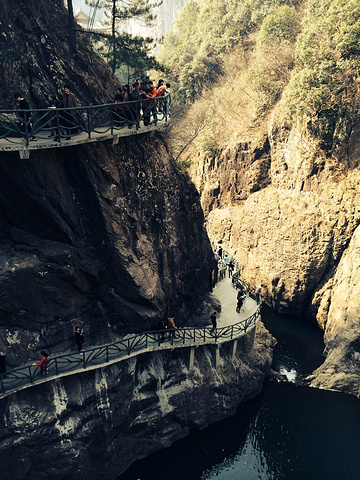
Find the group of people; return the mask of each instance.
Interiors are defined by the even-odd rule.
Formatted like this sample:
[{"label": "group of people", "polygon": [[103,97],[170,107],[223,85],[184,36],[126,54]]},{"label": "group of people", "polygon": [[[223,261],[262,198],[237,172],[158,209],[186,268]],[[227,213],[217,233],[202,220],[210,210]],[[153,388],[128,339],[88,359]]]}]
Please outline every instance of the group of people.
[{"label": "group of people", "polygon": [[[134,83],[118,87],[113,103],[117,104],[113,108],[114,122],[115,126],[127,126],[131,129],[134,124],[140,129],[141,110],[143,121],[145,126],[157,122],[157,114],[165,109],[165,101],[162,97],[170,92],[170,84],[160,79],[156,85],[150,80],[144,83],[137,79]],[[70,87],[67,83],[63,88],[63,95],[49,94],[47,97],[47,108],[51,110],[46,120],[43,115],[41,121],[49,132],[48,138],[61,136],[65,136],[67,140],[80,131],[81,117],[77,111],[65,110],[67,109],[77,107],[78,103],[75,95],[71,91]],[[21,133],[29,136],[31,141],[38,141],[34,135],[37,128],[40,128],[39,121],[36,117],[30,110],[29,104],[22,93],[16,93],[14,96],[18,103]],[[63,109],[59,113],[59,125],[57,122],[55,109]],[[127,102],[138,101],[133,104]],[[167,105],[169,106],[169,99]]]},{"label": "group of people", "polygon": [[[48,94],[47,98],[48,104],[47,106],[51,111],[49,115],[48,125],[51,129],[49,137],[55,137],[57,126],[55,120],[55,109],[59,108],[60,109],[77,107],[78,105],[75,95],[70,90],[70,86],[66,84],[64,87],[63,95]],[[20,112],[20,129],[23,134],[31,133],[36,120],[30,111],[23,111],[31,109],[27,101],[21,93],[17,93],[13,96],[18,102],[18,109],[25,112]],[[60,125],[61,133],[67,135],[66,139],[70,139],[71,134],[77,133],[78,129],[75,124],[73,115],[69,111],[63,110],[60,116]],[[32,135],[30,140],[35,141],[38,140]]]},{"label": "group of people", "polygon": [[[129,84],[119,87],[115,96],[114,101],[117,105],[114,109],[115,125],[122,125],[127,124],[128,128],[132,128],[134,124],[140,129],[141,109],[144,126],[149,126],[152,122],[156,125],[157,119],[157,114],[163,111],[165,107],[165,101],[162,97],[170,92],[170,84],[165,82],[161,78],[156,85],[150,80],[143,82],[138,79],[133,84]],[[132,104],[126,103],[135,101],[138,103]]]}]

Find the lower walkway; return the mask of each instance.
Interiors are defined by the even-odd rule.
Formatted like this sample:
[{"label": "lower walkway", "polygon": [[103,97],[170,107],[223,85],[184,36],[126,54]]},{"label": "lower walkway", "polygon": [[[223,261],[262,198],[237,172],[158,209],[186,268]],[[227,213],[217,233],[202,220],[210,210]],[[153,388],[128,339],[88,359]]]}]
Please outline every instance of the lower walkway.
[{"label": "lower walkway", "polygon": [[226,277],[217,283],[213,291],[212,296],[221,306],[221,312],[218,318],[218,327],[220,327],[232,325],[251,316],[257,310],[257,303],[249,296],[247,296],[243,303],[240,313],[236,313],[237,297],[237,290],[233,287],[231,278]]},{"label": "lower walkway", "polygon": [[147,352],[168,350],[193,347],[193,356],[195,347],[202,345],[218,345],[236,340],[250,332],[255,332],[256,323],[260,316],[260,305],[254,300],[248,296],[240,313],[235,312],[237,291],[229,278],[223,278],[215,287],[212,295],[217,303],[221,305],[221,313],[218,319],[218,327],[214,330],[212,326],[187,328],[179,328],[175,330],[152,331],[134,335],[128,335],[117,342],[85,349],[81,355],[77,352],[49,357],[47,372],[43,376],[40,367],[31,364],[11,370],[4,375],[0,375],[0,399],[10,394],[23,389],[58,378],[81,373],[85,370],[92,370],[113,364]]}]

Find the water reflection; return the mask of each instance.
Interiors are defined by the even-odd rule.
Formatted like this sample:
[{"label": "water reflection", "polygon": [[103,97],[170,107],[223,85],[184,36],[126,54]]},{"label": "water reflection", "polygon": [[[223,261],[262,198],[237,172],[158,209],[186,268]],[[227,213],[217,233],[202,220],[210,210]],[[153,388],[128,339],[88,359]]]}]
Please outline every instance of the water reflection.
[{"label": "water reflection", "polygon": [[240,406],[237,412],[233,417],[210,426],[201,432],[193,431],[186,437],[164,450],[135,463],[119,480],[150,480],[156,479],[187,480],[338,480],[353,480],[359,478],[360,462],[359,452],[360,416],[360,402],[356,398],[341,394],[292,385],[269,382],[260,396]]},{"label": "water reflection", "polygon": [[[185,438],[176,442],[170,447],[135,463],[127,472],[120,476],[118,480],[168,480],[263,480],[352,480],[360,478],[360,447],[359,443],[360,429],[360,400],[347,395],[269,381],[260,396],[241,405],[233,417],[211,425],[202,431],[193,431]],[[293,323],[269,311],[264,314],[266,324],[279,341],[275,361],[277,370],[285,369],[289,374],[302,376],[309,373],[322,363],[322,334],[314,325]]]}]

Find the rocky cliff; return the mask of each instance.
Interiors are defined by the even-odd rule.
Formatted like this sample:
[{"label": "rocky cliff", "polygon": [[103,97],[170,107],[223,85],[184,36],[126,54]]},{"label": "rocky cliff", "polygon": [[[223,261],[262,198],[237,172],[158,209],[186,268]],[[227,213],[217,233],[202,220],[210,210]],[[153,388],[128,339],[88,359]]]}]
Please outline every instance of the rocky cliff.
[{"label": "rocky cliff", "polygon": [[1,449],[0,466],[3,480],[44,480],[51,476],[59,480],[78,478],[96,480],[104,476],[113,480],[134,461],[158,449],[165,448],[177,439],[187,434],[190,428],[203,428],[210,423],[233,414],[240,402],[259,393],[265,376],[270,369],[272,340],[259,322],[255,345],[252,349],[247,338],[240,342],[235,359],[231,361],[231,355],[226,345],[221,347],[221,358],[218,368],[214,369],[211,347],[200,347],[196,350],[194,366],[190,371],[186,368],[188,349],[181,349],[170,352],[149,354],[80,375],[74,375],[41,385],[29,388],[0,401],[0,439]]},{"label": "rocky cliff", "polygon": [[[73,326],[79,323],[84,326],[87,344],[97,344],[113,340],[126,333],[146,330],[156,327],[159,318],[168,315],[177,315],[179,325],[186,324],[187,315],[209,289],[209,277],[214,262],[211,249],[203,224],[203,216],[196,191],[187,178],[175,167],[162,137],[122,139],[117,146],[92,145],[34,152],[29,161],[21,161],[17,154],[3,152],[0,157],[0,257],[0,301],[1,335],[0,348],[6,350],[10,367],[37,357],[40,349],[45,347],[53,353],[71,349]],[[16,6],[11,2],[2,2],[0,7],[2,54],[2,102],[6,104],[7,95],[15,91],[24,91],[32,106],[38,106],[46,97],[45,93],[61,87],[66,78],[82,105],[106,100],[118,84],[101,59],[91,51],[85,39],[78,35],[76,54],[68,46],[67,13],[61,0],[50,4],[46,1],[28,1]],[[15,69],[14,57],[21,54],[19,64]],[[26,58],[26,70],[21,63]]]},{"label": "rocky cliff", "polygon": [[360,304],[358,292],[359,275],[358,258],[360,211],[359,207],[360,195],[359,185],[360,177],[360,123],[355,124],[349,139],[344,139],[338,151],[331,156],[322,151],[302,124],[289,128],[279,112],[274,112],[263,140],[255,143],[248,138],[231,142],[214,156],[200,155],[192,159],[191,176],[199,189],[207,221],[207,230],[212,241],[220,242],[238,257],[245,279],[254,284],[264,283],[266,302],[278,311],[305,315],[310,319],[316,320],[325,333],[326,360],[312,378],[312,384],[347,391],[359,396],[359,343],[360,333],[359,324]]},{"label": "rocky cliff", "polygon": [[[30,160],[20,160],[17,153],[0,153],[0,350],[7,350],[8,368],[37,359],[44,348],[52,354],[69,351],[73,348],[73,328],[80,324],[85,330],[85,346],[110,342],[128,333],[153,329],[163,316],[175,316],[178,326],[186,326],[190,315],[210,288],[210,274],[215,265],[210,243],[204,228],[204,218],[197,191],[186,175],[180,171],[169,153],[163,136],[122,138],[117,145],[94,144],[32,152]],[[186,371],[185,353],[155,354],[79,375],[74,375],[25,390],[1,400],[0,442],[2,449],[0,468],[4,479],[44,479],[52,476],[57,479],[115,477],[134,460],[170,443],[193,427],[201,427],[233,413],[240,402],[258,393],[271,362],[271,337],[260,327],[254,349],[245,344],[233,362],[224,346],[220,368],[213,370],[211,350],[199,347],[193,371]],[[3,107],[13,107],[12,94],[22,90],[32,107],[44,106],[45,96],[69,82],[81,105],[108,101],[118,84],[101,60],[90,49],[84,37],[78,36],[76,53],[70,49],[66,14],[62,0],[28,0],[15,3],[8,1],[0,3],[1,86],[0,102]]]},{"label": "rocky cliff", "polygon": [[1,348],[7,350],[10,364],[24,363],[44,346],[53,353],[71,348],[73,327],[79,323],[85,326],[87,345],[104,343],[124,334],[156,328],[159,318],[168,315],[177,315],[179,325],[186,325],[187,315],[208,290],[210,273],[213,266],[212,251],[203,226],[203,217],[196,190],[176,168],[160,137],[123,139],[117,146],[93,145],[33,153],[30,160],[22,161],[17,154],[2,154],[0,159],[1,263],[0,276]]}]

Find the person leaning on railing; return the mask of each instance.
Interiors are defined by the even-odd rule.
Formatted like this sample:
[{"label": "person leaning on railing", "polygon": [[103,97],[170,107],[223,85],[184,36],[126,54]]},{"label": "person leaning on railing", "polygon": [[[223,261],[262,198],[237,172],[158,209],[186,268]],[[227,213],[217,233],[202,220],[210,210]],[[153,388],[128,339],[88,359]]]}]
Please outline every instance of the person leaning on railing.
[{"label": "person leaning on railing", "polygon": [[[30,135],[32,141],[36,141],[37,139],[33,136],[31,135],[32,125],[30,121],[31,121],[32,117],[32,113],[29,111],[19,113],[20,117],[20,130],[25,136]],[[19,103],[19,110],[30,110],[29,104],[28,103],[25,99],[20,93],[15,93],[14,97]]]},{"label": "person leaning on railing", "polygon": [[41,351],[41,358],[39,362],[35,363],[32,364],[35,366],[40,366],[40,375],[47,375],[48,371],[48,356],[49,356],[46,351]]},{"label": "person leaning on railing", "polygon": [[48,108],[52,110],[49,115],[49,121],[48,126],[52,129],[48,137],[50,138],[51,137],[55,136],[56,121],[54,120],[55,114],[56,114],[54,110],[56,109],[58,105],[58,101],[56,97],[56,95],[48,95],[48,99],[49,103]]}]

